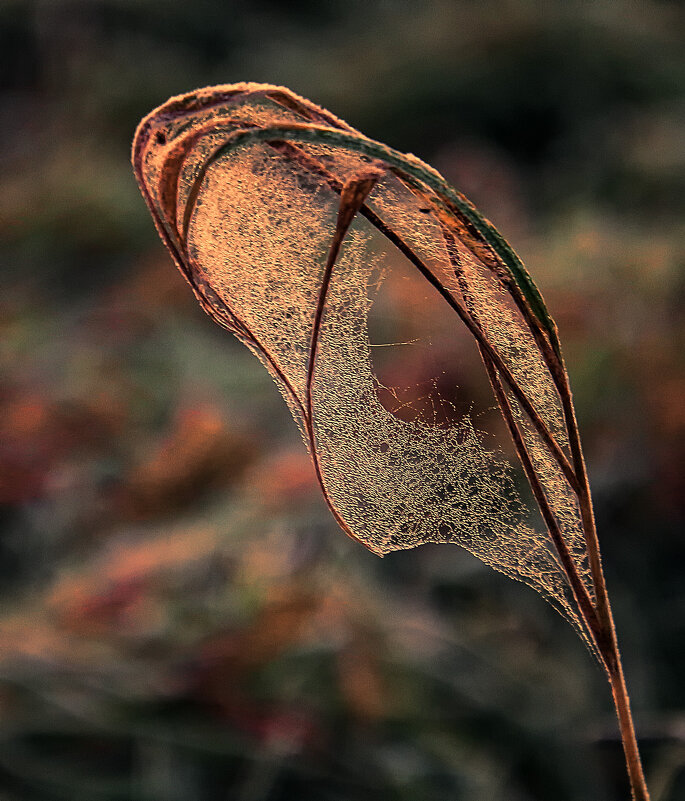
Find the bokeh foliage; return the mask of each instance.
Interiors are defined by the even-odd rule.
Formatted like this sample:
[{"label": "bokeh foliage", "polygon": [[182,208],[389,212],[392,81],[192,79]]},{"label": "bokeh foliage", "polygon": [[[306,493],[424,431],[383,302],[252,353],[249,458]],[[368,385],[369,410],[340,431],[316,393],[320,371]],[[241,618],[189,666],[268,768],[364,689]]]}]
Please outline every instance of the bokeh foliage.
[{"label": "bokeh foliage", "polygon": [[199,86],[247,79],[281,83],[335,111],[366,134],[431,161],[495,223],[528,264],[561,331],[589,464],[605,564],[654,799],[677,799],[685,790],[683,725],[685,654],[683,559],[683,245],[685,60],[682,54],[683,8],[671,2],[327,2],[23,2],[7,1],[0,10],[1,164],[0,234],[2,238],[0,476],[2,615],[0,622],[0,792],[11,801],[59,798],[236,799],[612,799],[625,797],[620,749],[602,678],[567,627],[529,591],[490,573],[456,547],[431,546],[379,560],[343,538],[322,504],[307,456],[282,401],[257,362],[203,316],[159,243],[128,167],[130,139],[139,118],[170,95]]}]

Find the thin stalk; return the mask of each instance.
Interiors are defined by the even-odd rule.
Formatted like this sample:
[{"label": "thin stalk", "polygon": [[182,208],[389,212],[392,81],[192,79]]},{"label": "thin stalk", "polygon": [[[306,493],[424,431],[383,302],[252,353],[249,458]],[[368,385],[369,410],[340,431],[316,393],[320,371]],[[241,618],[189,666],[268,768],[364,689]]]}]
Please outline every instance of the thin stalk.
[{"label": "thin stalk", "polygon": [[601,561],[600,551],[586,465],[583,454],[578,425],[567,373],[558,343],[550,344],[539,323],[515,282],[510,282],[507,287],[528,325],[543,355],[559,393],[567,429],[576,482],[570,484],[578,499],[590,570],[596,597],[596,616],[599,626],[596,637],[611,689],[618,721],[632,795],[635,801],[649,801],[650,798],[643,771],[618,644],[617,636]]},{"label": "thin stalk", "polygon": [[626,685],[618,647],[616,642],[615,629],[612,629],[612,654],[615,660],[609,671],[609,679],[620,728],[622,742],[632,794],[635,801],[650,801],[650,795],[646,784],[630,706],[630,701]]},{"label": "thin stalk", "polygon": [[568,425],[570,446],[581,490],[578,495],[589,563],[595,589],[597,614],[602,627],[603,637],[599,644],[606,667],[618,720],[632,795],[635,801],[649,801],[650,798],[643,771],[618,644],[617,635],[602,566],[594,513],[592,506],[588,477],[581,446],[579,432],[566,371],[563,369],[564,380],[560,392]]},{"label": "thin stalk", "polygon": [[[579,587],[574,565],[565,557],[564,549],[559,548],[560,543],[565,546],[556,527],[556,522],[551,514],[527,453],[523,439],[515,423],[507,400],[493,364],[487,353],[481,350],[484,363],[513,438],[526,473],[550,533],[569,578],[583,619],[592,634],[602,659],[611,689],[619,726],[633,801],[650,801],[640,756],[620,654],[614,622],[602,569],[594,517],[589,499],[589,485],[583,463],[582,482],[583,491],[579,493],[586,543],[596,596],[596,605],[590,604],[581,582]],[[585,523],[586,519],[590,521],[591,527],[589,533]]]}]

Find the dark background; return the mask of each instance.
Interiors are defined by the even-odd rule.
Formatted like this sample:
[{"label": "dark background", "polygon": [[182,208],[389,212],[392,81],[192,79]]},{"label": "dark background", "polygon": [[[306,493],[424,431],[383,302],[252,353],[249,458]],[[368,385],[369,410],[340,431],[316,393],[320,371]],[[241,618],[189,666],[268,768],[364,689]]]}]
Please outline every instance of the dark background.
[{"label": "dark background", "polygon": [[339,533],[320,497],[304,448],[277,391],[258,362],[202,314],[159,241],[128,166],[130,142],[139,118],[172,95],[205,85],[250,80],[282,84],[328,108],[367,134],[430,161],[494,222],[526,262],[560,328],[588,458],[605,564],[653,801],[685,798],[685,601],[683,524],[683,213],[685,209],[685,8],[674,2],[383,2],[379,0],[246,2],[112,0],[4,2],[0,7],[0,221],[2,277],[0,304],[0,798],[4,801],[88,799],[281,801],[287,799],[345,800],[610,801],[628,798],[608,687],[571,628],[533,592],[491,571],[457,547],[431,546],[378,559]]}]

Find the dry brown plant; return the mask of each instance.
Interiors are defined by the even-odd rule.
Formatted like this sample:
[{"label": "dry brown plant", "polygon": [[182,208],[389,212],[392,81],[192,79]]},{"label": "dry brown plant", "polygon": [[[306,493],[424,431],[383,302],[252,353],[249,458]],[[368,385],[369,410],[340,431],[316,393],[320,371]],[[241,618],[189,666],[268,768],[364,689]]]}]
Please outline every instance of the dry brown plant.
[{"label": "dry brown plant", "polygon": [[[281,87],[254,83],[207,88],[171,99],[142,120],[133,143],[133,162],[138,182],[160,234],[205,311],[255,353],[277,382],[307,443],[325,499],[342,530],[378,555],[431,542],[458,543],[491,567],[534,588],[569,620],[604,669],[613,693],[634,801],[648,799],[601,561],[589,485],[568,378],[555,325],[523,264],[494,227],[429,165],[368,138],[327,111]],[[392,264],[378,247],[382,241],[389,253],[401,254],[440,299],[445,313],[474,338],[519,464],[511,463],[500,449],[489,447],[470,413],[444,426],[422,416],[404,420],[379,401],[380,382],[373,369],[367,321],[376,293]],[[545,525],[533,527],[515,478],[522,468]]]}]

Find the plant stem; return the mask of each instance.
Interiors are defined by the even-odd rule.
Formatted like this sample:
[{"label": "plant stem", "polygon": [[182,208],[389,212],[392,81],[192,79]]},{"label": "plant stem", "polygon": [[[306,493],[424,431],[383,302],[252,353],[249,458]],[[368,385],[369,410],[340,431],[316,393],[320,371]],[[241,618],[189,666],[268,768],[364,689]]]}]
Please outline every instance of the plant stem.
[{"label": "plant stem", "polygon": [[650,798],[644,775],[630,707],[630,702],[627,690],[620,657],[615,637],[611,638],[615,649],[613,654],[614,658],[609,674],[609,678],[620,729],[621,737],[632,794],[634,801],[650,801]]},{"label": "plant stem", "polygon": [[578,499],[590,568],[596,597],[596,616],[594,620],[588,619],[581,605],[581,610],[588,626],[592,630],[600,652],[611,688],[620,731],[633,801],[650,801],[642,766],[618,644],[616,631],[603,572],[588,478],[568,376],[558,343],[553,343],[551,348],[538,322],[516,284],[511,282],[508,288],[538,344],[556,385],[562,404],[577,483],[574,488]]},{"label": "plant stem", "polygon": [[578,496],[590,568],[596,595],[596,609],[601,627],[599,646],[605,664],[617,714],[629,780],[634,801],[650,801],[642,766],[618,644],[617,636],[601,562],[599,544],[589,484],[567,372],[560,356],[562,381],[558,385],[566,419],[572,455],[580,489]]},{"label": "plant stem", "polygon": [[602,568],[594,516],[590,499],[587,475],[583,465],[583,469],[579,479],[584,490],[580,495],[580,502],[590,566],[596,594],[596,608],[601,627],[599,647],[603,657],[614,701],[632,794],[634,801],[650,801],[642,766],[618,644],[616,631]]}]

